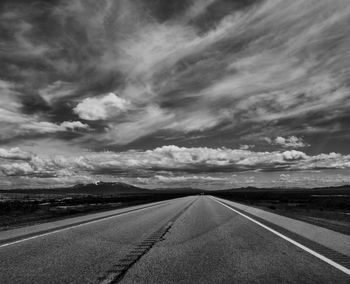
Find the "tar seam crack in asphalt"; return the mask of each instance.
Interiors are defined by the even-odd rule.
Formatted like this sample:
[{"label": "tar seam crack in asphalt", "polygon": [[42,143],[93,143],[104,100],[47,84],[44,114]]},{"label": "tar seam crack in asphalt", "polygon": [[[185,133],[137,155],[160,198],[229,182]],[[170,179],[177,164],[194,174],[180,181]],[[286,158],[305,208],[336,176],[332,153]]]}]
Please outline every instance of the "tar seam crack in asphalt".
[{"label": "tar seam crack in asphalt", "polygon": [[154,232],[145,239],[138,244],[125,256],[116,263],[111,269],[106,272],[105,276],[103,276],[98,279],[98,283],[103,284],[110,284],[119,283],[123,278],[129,269],[144,255],[158,242],[164,240],[164,236],[170,229],[178,218],[197,200],[194,200],[188,205],[178,213],[171,218],[166,224],[159,229]]}]

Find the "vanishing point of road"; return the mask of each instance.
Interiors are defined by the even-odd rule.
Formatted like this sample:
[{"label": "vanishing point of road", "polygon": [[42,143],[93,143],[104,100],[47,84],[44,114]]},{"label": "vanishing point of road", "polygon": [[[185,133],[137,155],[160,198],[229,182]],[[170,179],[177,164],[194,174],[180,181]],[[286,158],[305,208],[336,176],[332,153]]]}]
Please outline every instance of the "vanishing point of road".
[{"label": "vanishing point of road", "polygon": [[[181,198],[94,214],[61,221],[8,231],[0,232],[0,283],[141,283],[350,283],[349,269],[345,266],[322,259],[316,249],[301,245],[299,241],[276,231],[237,210],[228,202],[207,196],[191,196]],[[349,260],[344,256],[343,261]]]}]

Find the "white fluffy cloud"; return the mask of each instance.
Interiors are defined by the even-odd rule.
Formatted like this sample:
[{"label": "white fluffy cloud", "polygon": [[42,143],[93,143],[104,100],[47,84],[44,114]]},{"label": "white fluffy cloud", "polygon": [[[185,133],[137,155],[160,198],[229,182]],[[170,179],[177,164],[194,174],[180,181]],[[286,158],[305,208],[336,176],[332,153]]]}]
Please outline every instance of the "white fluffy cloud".
[{"label": "white fluffy cloud", "polygon": [[16,163],[6,164],[0,165],[0,170],[7,176],[24,176],[29,175],[34,173],[34,171],[30,164],[28,163],[23,162],[21,163]]},{"label": "white fluffy cloud", "polygon": [[74,112],[79,115],[80,118],[87,120],[104,120],[110,118],[126,111],[127,111],[130,106],[130,102],[124,99],[119,97],[113,93],[110,93],[106,95],[101,97],[96,97],[86,98],[81,102],[74,108]]},{"label": "white fluffy cloud", "polygon": [[[0,139],[10,139],[19,136],[31,135],[36,134],[48,134],[60,132],[80,131],[83,130],[85,131],[90,129],[89,125],[86,124],[79,121],[65,121],[61,123],[57,123],[46,121],[42,121],[36,116],[32,116],[24,114],[21,114],[19,110],[20,106],[16,105],[17,106],[9,110],[1,107],[0,105]],[[6,106],[11,106],[11,103]]]},{"label": "white fluffy cloud", "polygon": [[281,147],[290,148],[298,148],[305,147],[310,146],[304,142],[302,138],[299,138],[295,136],[290,136],[286,138],[279,136],[273,140],[273,144],[283,146]]},{"label": "white fluffy cloud", "polygon": [[33,122],[22,124],[20,127],[21,132],[28,131],[32,131],[38,133],[52,133],[64,131],[82,130],[86,130],[89,129],[89,126],[79,121],[66,121],[59,124],[48,122]]},{"label": "white fluffy cloud", "polygon": [[290,151],[286,151],[282,153],[283,156],[285,160],[290,161],[301,160],[306,159],[309,157],[304,153],[300,151],[292,150]]},{"label": "white fluffy cloud", "polygon": [[[334,153],[309,156],[302,152],[294,150],[281,152],[277,151],[271,152],[256,152],[248,150],[244,150],[223,148],[214,148],[198,147],[188,148],[169,145],[145,151],[105,152],[89,152],[84,155],[67,157],[63,156],[42,157],[22,151],[17,148],[10,150],[0,150],[4,157],[10,157],[24,160],[22,164],[5,162],[1,168],[5,174],[17,172],[20,174],[29,172],[29,168],[33,169],[31,173],[40,176],[51,176],[72,174],[82,172],[98,173],[104,175],[121,173],[139,176],[140,171],[149,175],[160,171],[173,172],[194,172],[198,173],[215,172],[236,172],[248,170],[263,170],[276,171],[282,169],[291,169],[295,170],[302,169],[333,168],[339,169],[346,168],[350,168],[350,155],[343,155]],[[19,168],[25,168],[27,171],[20,171]],[[25,164],[29,166],[24,167]]]},{"label": "white fluffy cloud", "polygon": [[[256,152],[249,150],[197,147],[189,148],[170,145],[144,151],[137,151],[133,150],[121,152],[89,152],[73,155],[40,156],[36,154],[24,151],[18,148],[6,149],[0,149],[0,176],[3,181],[0,185],[5,183],[7,179],[11,179],[11,184],[18,184],[25,186],[20,180],[26,178],[28,184],[51,184],[57,186],[64,184],[71,184],[82,179],[90,182],[94,180],[108,180],[113,181],[117,180],[155,187],[164,185],[168,187],[187,186],[209,188],[253,185],[264,186],[285,186],[287,174],[291,176],[287,184],[302,186],[315,186],[317,178],[311,180],[300,179],[304,171],[310,171],[317,172],[324,169],[336,171],[350,169],[350,155],[344,155],[337,153],[333,153],[310,156],[300,151],[292,150],[288,151]],[[322,183],[327,185],[349,179],[332,174],[330,178],[322,177]],[[270,180],[266,177],[274,174],[277,175]],[[279,176],[282,170],[286,176]],[[260,176],[255,176],[259,172]]]},{"label": "white fluffy cloud", "polygon": [[193,182],[200,181],[215,181],[220,181],[227,180],[227,178],[218,177],[207,175],[191,175],[169,176],[159,175],[155,175],[154,178],[155,179],[161,182],[165,183],[184,182],[188,182],[195,181]]},{"label": "white fluffy cloud", "polygon": [[79,121],[65,121],[60,124],[60,127],[67,130],[84,129],[88,129],[89,127],[88,125],[83,123]]},{"label": "white fluffy cloud", "polygon": [[245,145],[240,145],[240,150],[246,150],[251,149],[255,147],[255,145],[251,145],[243,144]]},{"label": "white fluffy cloud", "polygon": [[279,136],[274,139],[272,139],[268,137],[264,137],[260,140],[262,140],[268,143],[268,144],[280,146],[284,148],[301,148],[311,146],[305,142],[304,142],[303,138],[294,136],[290,136],[285,138],[281,136]]},{"label": "white fluffy cloud", "polygon": [[23,160],[27,160],[31,159],[32,155],[31,153],[24,151],[17,147],[9,149],[0,148],[0,158],[5,159]]}]

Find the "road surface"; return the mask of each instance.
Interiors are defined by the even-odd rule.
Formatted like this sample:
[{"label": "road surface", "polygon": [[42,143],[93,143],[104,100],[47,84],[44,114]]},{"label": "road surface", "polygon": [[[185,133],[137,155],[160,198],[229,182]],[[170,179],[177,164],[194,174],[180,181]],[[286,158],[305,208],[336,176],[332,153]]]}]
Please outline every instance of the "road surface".
[{"label": "road surface", "polygon": [[14,236],[11,239],[11,232],[6,232],[7,241],[1,235],[6,233],[0,231],[0,283],[15,283],[350,283],[349,275],[280,236],[254,222],[208,196],[192,196],[158,203],[151,206],[141,206],[110,212],[104,218],[79,221],[75,225],[66,221],[72,227],[54,227],[47,223],[48,230],[36,233],[32,231],[29,235],[18,236],[18,230],[13,232]]}]

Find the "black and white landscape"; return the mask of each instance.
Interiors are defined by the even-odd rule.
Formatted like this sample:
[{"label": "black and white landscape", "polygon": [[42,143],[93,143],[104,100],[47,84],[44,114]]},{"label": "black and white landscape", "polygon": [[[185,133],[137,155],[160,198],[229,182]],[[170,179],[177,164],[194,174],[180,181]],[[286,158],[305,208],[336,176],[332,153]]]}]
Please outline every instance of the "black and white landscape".
[{"label": "black and white landscape", "polygon": [[350,4],[348,0],[0,0],[0,283],[349,283],[350,269]]}]

